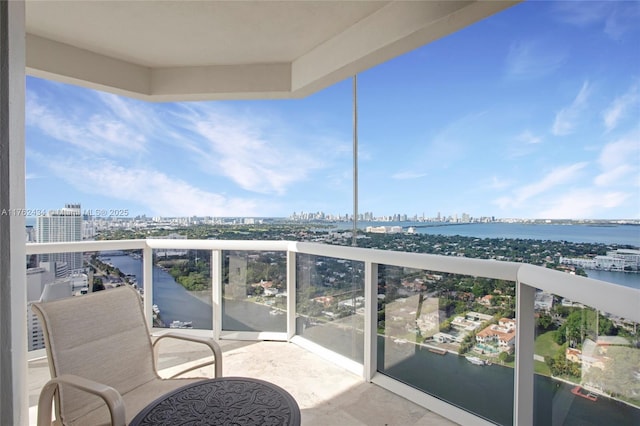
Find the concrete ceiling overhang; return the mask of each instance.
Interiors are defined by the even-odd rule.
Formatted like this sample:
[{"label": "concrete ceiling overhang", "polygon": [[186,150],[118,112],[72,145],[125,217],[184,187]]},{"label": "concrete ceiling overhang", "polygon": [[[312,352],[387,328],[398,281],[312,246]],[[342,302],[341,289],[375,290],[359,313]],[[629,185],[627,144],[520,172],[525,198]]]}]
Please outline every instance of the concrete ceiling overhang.
[{"label": "concrete ceiling overhang", "polygon": [[513,5],[519,1],[419,1],[154,1],[144,0],[118,1],[28,1],[26,5],[26,61],[28,74],[151,101],[283,98],[303,97],[371,67],[449,34]]}]

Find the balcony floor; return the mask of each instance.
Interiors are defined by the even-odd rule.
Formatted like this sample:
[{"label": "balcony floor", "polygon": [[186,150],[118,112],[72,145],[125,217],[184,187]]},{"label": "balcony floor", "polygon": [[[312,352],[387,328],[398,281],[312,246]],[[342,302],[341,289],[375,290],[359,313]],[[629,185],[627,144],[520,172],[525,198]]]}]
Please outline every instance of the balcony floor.
[{"label": "balcony floor", "polygon": [[[253,377],[273,382],[290,392],[299,404],[302,415],[302,424],[306,426],[346,425],[417,425],[453,425],[456,424],[401,397],[387,391],[374,384],[364,382],[357,376],[291,343],[273,342],[251,342],[221,341],[221,346],[224,354],[223,375]],[[160,368],[167,372],[176,366],[201,358],[205,353],[195,348],[162,343]],[[49,377],[47,359],[29,361],[29,388],[30,424],[35,425],[36,404],[40,389]],[[211,377],[213,368],[196,372]]]}]

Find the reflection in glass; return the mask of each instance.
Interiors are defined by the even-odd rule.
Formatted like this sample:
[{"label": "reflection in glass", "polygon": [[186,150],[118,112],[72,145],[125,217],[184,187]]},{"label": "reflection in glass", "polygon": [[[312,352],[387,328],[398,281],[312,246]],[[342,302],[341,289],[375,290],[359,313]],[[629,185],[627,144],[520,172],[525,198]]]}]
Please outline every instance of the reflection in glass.
[{"label": "reflection in glass", "polygon": [[225,251],[223,267],[222,329],[226,331],[257,331],[286,332],[287,287],[286,276],[286,253],[282,252]]},{"label": "reflection in glass", "polygon": [[378,371],[482,417],[501,424],[511,424],[513,408],[513,368],[515,340],[514,282],[383,265],[378,266]]},{"label": "reflection in glass", "polygon": [[298,254],[296,262],[297,268],[297,287],[296,302],[297,306],[296,333],[312,341],[360,363],[364,363],[364,262],[302,254]]},{"label": "reflection in glass", "polygon": [[536,366],[535,423],[539,425],[550,424],[602,424],[633,425],[640,424],[640,357],[638,324],[597,310],[552,294],[538,291],[536,295]]},{"label": "reflection in glass", "polygon": [[154,324],[159,327],[182,328],[212,329],[212,303],[211,254],[209,250],[161,249],[154,249],[153,254],[153,284]]}]

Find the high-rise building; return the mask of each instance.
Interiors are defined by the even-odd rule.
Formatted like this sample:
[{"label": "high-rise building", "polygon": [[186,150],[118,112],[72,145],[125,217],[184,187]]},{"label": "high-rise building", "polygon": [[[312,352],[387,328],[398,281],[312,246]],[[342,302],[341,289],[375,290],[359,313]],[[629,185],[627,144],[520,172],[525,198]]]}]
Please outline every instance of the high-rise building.
[{"label": "high-rise building", "polygon": [[[82,217],[80,204],[66,204],[63,209],[49,211],[47,215],[37,217],[36,231],[38,243],[82,241]],[[57,264],[66,263],[67,271],[72,272],[82,270],[83,264],[82,253],[73,253],[46,254],[40,256],[40,262],[54,262]]]}]

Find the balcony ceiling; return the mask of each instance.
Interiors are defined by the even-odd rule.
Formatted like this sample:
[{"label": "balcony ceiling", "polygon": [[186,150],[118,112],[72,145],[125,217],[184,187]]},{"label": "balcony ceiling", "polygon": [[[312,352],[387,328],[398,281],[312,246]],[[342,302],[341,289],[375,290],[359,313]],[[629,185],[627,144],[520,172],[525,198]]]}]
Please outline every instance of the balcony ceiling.
[{"label": "balcony ceiling", "polygon": [[241,1],[37,1],[28,0],[26,4],[27,74],[153,101],[218,99],[283,98],[303,97],[343,79],[451,33],[512,5],[514,1]]}]

